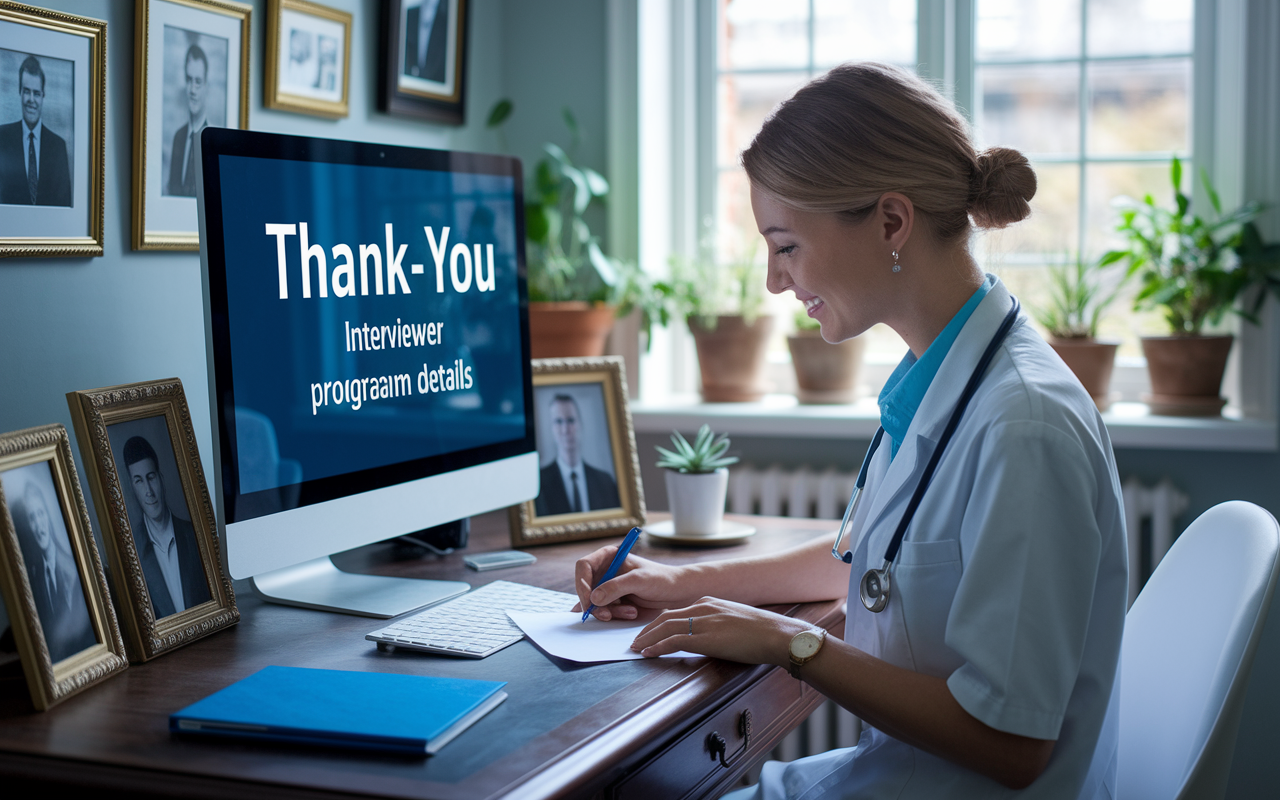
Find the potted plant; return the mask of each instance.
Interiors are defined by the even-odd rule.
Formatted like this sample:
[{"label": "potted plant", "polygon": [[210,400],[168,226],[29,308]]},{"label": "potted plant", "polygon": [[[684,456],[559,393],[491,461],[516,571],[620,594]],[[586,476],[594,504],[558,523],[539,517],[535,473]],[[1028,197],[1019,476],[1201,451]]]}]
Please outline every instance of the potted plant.
[{"label": "potted plant", "polygon": [[731,444],[726,435],[714,436],[709,425],[703,424],[691,445],[679,432],[673,432],[671,439],[675,449],[669,450],[660,446],[656,447],[661,457],[657,463],[658,467],[666,469],[665,480],[675,533],[680,536],[712,536],[720,533],[727,494],[728,478],[727,466],[738,462],[738,457],[724,455]]},{"label": "potted plant", "polygon": [[[1218,395],[1233,336],[1203,334],[1205,324],[1217,325],[1229,309],[1255,323],[1267,289],[1280,296],[1280,245],[1265,245],[1252,221],[1263,209],[1262,204],[1252,201],[1225,215],[1218,195],[1202,170],[1202,182],[1215,216],[1209,220],[1193,213],[1190,198],[1181,191],[1182,164],[1175,156],[1170,171],[1176,208],[1170,209],[1158,205],[1149,194],[1140,204],[1124,200],[1118,229],[1128,238],[1128,248],[1108,253],[1104,260],[1126,260],[1130,275],[1138,274],[1142,286],[1135,299],[1135,309],[1162,308],[1171,335],[1141,339],[1153,390],[1147,400],[1154,414],[1218,415],[1226,401]],[[1252,289],[1250,308],[1236,307],[1237,301]]]},{"label": "potted plant", "polygon": [[834,344],[826,342],[821,336],[819,323],[808,315],[804,308],[798,308],[794,316],[795,332],[787,337],[797,384],[797,398],[801,404],[848,403],[856,399],[857,380],[866,340],[860,336]]},{"label": "potted plant", "polygon": [[765,393],[764,370],[767,343],[773,324],[773,317],[764,313],[765,265],[756,261],[750,252],[746,258],[720,265],[710,260],[673,260],[671,279],[661,296],[670,310],[669,317],[684,318],[694,338],[699,364],[702,397],[705,402],[746,402],[760,400]]},{"label": "potted plant", "polygon": [[1122,258],[1113,251],[1097,261],[1087,261],[1079,256],[1067,263],[1049,265],[1049,293],[1045,304],[1032,309],[1034,317],[1050,334],[1050,345],[1077,377],[1091,396],[1100,411],[1104,411],[1110,406],[1110,384],[1118,343],[1097,341],[1098,326],[1103,313],[1115,300],[1127,277],[1123,272],[1117,275],[1116,262]]},{"label": "potted plant", "polygon": [[[525,212],[531,353],[533,358],[588,356],[602,356],[616,313],[619,264],[602,251],[584,216],[590,206],[608,197],[609,183],[600,173],[575,163],[571,154],[576,152],[580,139],[576,118],[567,107],[562,116],[571,138],[568,151],[549,141],[543,147],[544,153],[526,183]],[[491,110],[487,126],[498,129],[514,111],[510,100],[500,100]]]}]

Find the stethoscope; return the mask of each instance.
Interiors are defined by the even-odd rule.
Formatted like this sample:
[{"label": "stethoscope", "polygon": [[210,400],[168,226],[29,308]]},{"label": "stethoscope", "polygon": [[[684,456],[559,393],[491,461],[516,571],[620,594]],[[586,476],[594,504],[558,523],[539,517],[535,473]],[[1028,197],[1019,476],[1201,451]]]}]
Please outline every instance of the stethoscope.
[{"label": "stethoscope", "polygon": [[[868,570],[860,581],[859,592],[862,603],[870,612],[877,613],[886,608],[890,594],[890,568],[944,451],[996,352],[1014,325],[1020,309],[1018,300],[1013,297],[1013,304],[983,354],[970,377],[910,500],[907,508],[886,550],[883,567]],[[839,548],[857,508],[866,479],[869,464],[883,438],[884,429],[881,425],[877,430],[862,463],[851,499],[846,509],[832,552],[832,556],[847,564],[853,562],[852,550],[841,554]]]}]

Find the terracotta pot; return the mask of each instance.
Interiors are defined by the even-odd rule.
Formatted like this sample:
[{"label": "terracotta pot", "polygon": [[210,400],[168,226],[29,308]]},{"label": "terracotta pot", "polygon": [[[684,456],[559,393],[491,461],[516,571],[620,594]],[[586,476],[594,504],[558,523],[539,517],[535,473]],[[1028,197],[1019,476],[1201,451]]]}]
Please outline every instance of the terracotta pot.
[{"label": "terracotta pot", "polygon": [[1100,411],[1105,411],[1110,405],[1110,385],[1118,343],[1100,342],[1090,339],[1063,339],[1055,338],[1050,341],[1050,345],[1076,376],[1090,395]]},{"label": "terracotta pot", "polygon": [[721,531],[727,494],[728,470],[722,467],[711,473],[697,474],[683,474],[671,469],[665,470],[665,480],[675,533],[680,536],[715,536]]},{"label": "terracotta pot", "polygon": [[529,308],[530,346],[532,358],[548,358],[598,356],[603,355],[607,337],[614,324],[615,309],[610,305],[572,301],[568,302],[530,302]]},{"label": "terracotta pot", "polygon": [[1213,336],[1142,337],[1142,343],[1147,362],[1152,392],[1143,398],[1154,414],[1185,416],[1218,416],[1226,402],[1220,395],[1221,384],[1233,336]]},{"label": "terracotta pot", "polygon": [[801,331],[787,337],[797,381],[797,397],[801,404],[850,403],[856,399],[857,380],[865,344],[863,337],[857,337],[835,344],[826,343],[818,331]]},{"label": "terracotta pot", "polygon": [[687,321],[695,340],[701,376],[703,401],[708,402],[749,402],[761,399],[765,393],[763,375],[767,340],[772,329],[773,319],[770,315],[755,317],[749,325],[742,316],[720,316],[714,329],[706,329],[693,317]]}]

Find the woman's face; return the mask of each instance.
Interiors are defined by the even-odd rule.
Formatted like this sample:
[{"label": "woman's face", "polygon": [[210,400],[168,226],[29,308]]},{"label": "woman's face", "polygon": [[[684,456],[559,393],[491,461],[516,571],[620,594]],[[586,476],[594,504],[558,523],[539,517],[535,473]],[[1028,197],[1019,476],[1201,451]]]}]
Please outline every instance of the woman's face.
[{"label": "woman's face", "polygon": [[751,194],[754,216],[769,251],[767,289],[776,294],[789,290],[805,305],[809,316],[820,323],[823,339],[834,343],[857,336],[885,318],[884,304],[892,263],[888,246],[884,243],[877,213],[859,224],[850,224],[834,214],[800,211],[784,206],[775,199],[753,187]]}]

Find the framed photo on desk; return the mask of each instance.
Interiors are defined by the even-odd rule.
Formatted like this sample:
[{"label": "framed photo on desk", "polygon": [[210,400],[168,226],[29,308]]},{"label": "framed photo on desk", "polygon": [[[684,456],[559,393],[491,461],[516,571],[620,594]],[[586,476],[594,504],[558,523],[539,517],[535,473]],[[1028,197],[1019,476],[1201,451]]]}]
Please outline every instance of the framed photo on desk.
[{"label": "framed photo on desk", "polygon": [[0,588],[33,703],[42,711],[128,667],[123,643],[72,458],[67,432],[62,425],[51,425],[0,435]]},{"label": "framed photo on desk", "polygon": [[67,397],[111,563],[112,579],[120,605],[129,660],[144,662],[239,622],[234,592],[220,556],[213,511],[181,382],[173,379],[69,393]]},{"label": "framed photo on desk", "polygon": [[634,434],[628,402],[623,360],[615,355],[595,358],[534,359],[532,380],[540,470],[540,494],[535,499],[512,508],[511,514],[512,540],[515,547],[614,536],[645,523],[645,507]]}]

